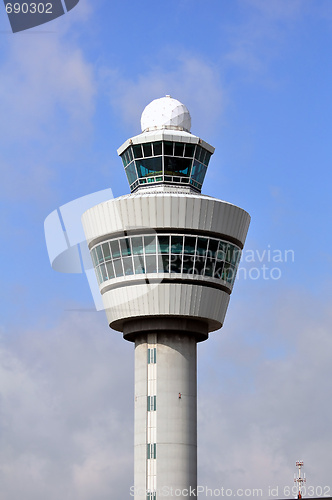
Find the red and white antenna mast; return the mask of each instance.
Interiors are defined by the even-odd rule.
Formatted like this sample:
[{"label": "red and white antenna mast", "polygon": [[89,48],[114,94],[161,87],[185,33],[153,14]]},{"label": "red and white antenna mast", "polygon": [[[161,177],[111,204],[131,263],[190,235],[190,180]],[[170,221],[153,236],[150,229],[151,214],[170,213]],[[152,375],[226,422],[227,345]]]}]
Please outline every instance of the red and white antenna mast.
[{"label": "red and white antenna mast", "polygon": [[296,466],[298,469],[298,477],[295,477],[295,473],[294,476],[294,482],[297,483],[298,487],[298,494],[297,498],[300,499],[302,498],[302,493],[301,491],[303,483],[306,483],[305,472],[302,477],[301,474],[301,468],[303,467],[304,463],[303,461],[296,461]]}]

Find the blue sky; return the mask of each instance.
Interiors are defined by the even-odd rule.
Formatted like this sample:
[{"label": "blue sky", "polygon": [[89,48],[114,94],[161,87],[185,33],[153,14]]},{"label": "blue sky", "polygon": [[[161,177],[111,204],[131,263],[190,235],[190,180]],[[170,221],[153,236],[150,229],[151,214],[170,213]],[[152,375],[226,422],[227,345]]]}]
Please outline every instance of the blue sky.
[{"label": "blue sky", "polygon": [[[263,488],[292,485],[295,459],[304,458],[309,486],[331,486],[329,462],[332,435],[330,430],[331,324],[331,257],[332,6],[329,0],[263,0],[138,2],[99,0],[82,0],[69,14],[30,32],[11,34],[4,8],[0,13],[0,136],[2,264],[0,343],[0,498],[34,500],[60,498],[99,499],[127,497],[132,480],[133,397],[132,346],[109,331],[103,312],[96,313],[85,275],[56,274],[49,264],[42,223],[53,210],[79,197],[110,187],[116,197],[130,191],[116,149],[129,137],[140,133],[140,113],[151,100],[169,94],[186,104],[192,116],[192,131],[215,147],[202,192],[238,204],[253,216],[245,248],[256,253],[255,262],[242,261],[248,277],[237,280],[224,328],[199,347],[199,484],[232,488]],[[295,252],[292,261],[277,263],[259,258],[266,251]],[[273,279],[269,273],[274,266],[280,268],[280,279]],[[263,278],[261,265],[269,267],[268,279]]]}]

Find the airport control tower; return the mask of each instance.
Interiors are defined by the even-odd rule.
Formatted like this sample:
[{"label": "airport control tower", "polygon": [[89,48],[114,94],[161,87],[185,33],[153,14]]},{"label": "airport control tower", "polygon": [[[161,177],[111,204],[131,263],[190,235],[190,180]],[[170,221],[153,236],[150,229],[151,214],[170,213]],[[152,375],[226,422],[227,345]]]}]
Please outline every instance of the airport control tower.
[{"label": "airport control tower", "polygon": [[134,469],[135,500],[158,500],[164,497],[186,500],[197,488],[197,410],[196,353],[197,343],[208,339],[209,333],[222,328],[250,220],[248,213],[235,205],[201,194],[202,185],[214,147],[191,133],[191,117],[186,107],[177,100],[167,96],[151,102],[144,110],[141,119],[142,133],[126,141],[119,149],[130,187],[131,193],[95,206],[83,214],[82,220],[110,327],[123,333],[125,339],[135,344],[135,448]]}]

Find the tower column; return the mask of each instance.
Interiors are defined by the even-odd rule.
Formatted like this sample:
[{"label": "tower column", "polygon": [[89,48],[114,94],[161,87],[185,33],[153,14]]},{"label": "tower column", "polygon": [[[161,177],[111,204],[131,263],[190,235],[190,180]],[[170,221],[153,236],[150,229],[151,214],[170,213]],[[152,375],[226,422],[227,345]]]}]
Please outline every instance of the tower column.
[{"label": "tower column", "polygon": [[166,497],[184,499],[197,489],[197,342],[207,330],[202,322],[197,320],[196,331],[191,333],[187,331],[188,322],[165,318],[154,322],[154,328],[150,327],[146,332],[138,331],[135,340],[135,500],[142,500]]}]

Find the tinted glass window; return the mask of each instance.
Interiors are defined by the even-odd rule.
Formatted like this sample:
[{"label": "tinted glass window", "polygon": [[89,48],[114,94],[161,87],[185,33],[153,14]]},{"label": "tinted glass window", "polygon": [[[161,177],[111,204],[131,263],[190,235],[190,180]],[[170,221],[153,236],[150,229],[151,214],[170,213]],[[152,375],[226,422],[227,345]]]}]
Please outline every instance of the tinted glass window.
[{"label": "tinted glass window", "polygon": [[162,155],[162,143],[161,141],[159,142],[154,142],[153,144],[153,148],[154,156],[157,156]]},{"label": "tinted glass window", "polygon": [[169,236],[165,236],[161,235],[159,236],[158,237],[158,241],[159,247],[158,251],[162,252],[160,253],[168,254],[169,252]]},{"label": "tinted glass window", "polygon": [[193,166],[191,174],[191,177],[196,181],[201,184],[203,183],[206,172],[207,167],[204,165],[200,163],[195,160]]},{"label": "tinted glass window", "polygon": [[110,250],[109,243],[104,243],[102,246],[105,260],[109,260],[111,257],[111,256]]},{"label": "tinted glass window", "polygon": [[228,245],[227,247],[226,256],[226,261],[230,263],[232,260],[233,247],[234,248],[232,245]]},{"label": "tinted glass window", "polygon": [[102,280],[105,281],[108,279],[107,275],[106,268],[105,264],[101,264],[100,269],[102,277]]},{"label": "tinted glass window", "polygon": [[221,279],[223,270],[224,262],[222,261],[217,261],[216,264],[214,273],[214,277],[218,279]]},{"label": "tinted glass window", "polygon": [[197,241],[197,250],[196,250],[198,255],[206,255],[207,246],[208,244],[208,239],[206,238],[198,238]]},{"label": "tinted glass window", "polygon": [[193,274],[194,258],[193,256],[185,255],[183,257],[183,273],[188,274]]},{"label": "tinted glass window", "polygon": [[195,260],[194,269],[194,273],[200,275],[204,274],[203,273],[205,262],[205,258],[203,257],[196,257]]},{"label": "tinted glass window", "polygon": [[165,174],[168,175],[180,175],[189,176],[190,169],[192,161],[192,160],[185,158],[164,157],[164,166]]},{"label": "tinted glass window", "polygon": [[115,276],[112,262],[107,262],[106,265],[108,274],[108,278],[111,279],[113,279]]},{"label": "tinted glass window", "polygon": [[182,157],[184,152],[184,144],[182,143],[175,143],[174,148],[174,156],[178,156]]},{"label": "tinted glass window", "polygon": [[103,262],[104,258],[103,260],[102,250],[101,252],[101,246],[97,246],[99,247],[96,247],[96,251],[98,260],[99,263]]},{"label": "tinted glass window", "polygon": [[213,275],[214,267],[215,263],[215,259],[209,258],[207,258],[206,261],[205,270],[204,274],[206,275],[204,276],[212,277]]},{"label": "tinted glass window", "polygon": [[133,254],[142,254],[143,252],[143,241],[142,237],[133,237],[131,238],[132,244],[132,248]]},{"label": "tinted glass window", "polygon": [[102,277],[100,268],[99,265],[96,269],[97,275],[97,280],[99,284],[101,284],[103,280]]},{"label": "tinted glass window", "polygon": [[210,154],[207,150],[206,152],[205,159],[204,158],[204,163],[207,167],[208,166],[211,156],[211,152]]},{"label": "tinted glass window", "polygon": [[167,273],[171,270],[170,269],[169,256],[163,254],[162,257],[163,267],[163,271]]},{"label": "tinted glass window", "polygon": [[171,236],[171,253],[175,254],[179,254],[182,253],[183,249],[183,237],[181,236]]},{"label": "tinted glass window", "polygon": [[135,274],[140,274],[145,273],[145,268],[143,256],[142,257],[138,257],[134,256],[134,264]]},{"label": "tinted glass window", "polygon": [[173,255],[171,255],[171,259],[170,264],[172,274],[173,273],[181,273],[181,267],[182,261],[181,256]]},{"label": "tinted glass window", "polygon": [[217,249],[218,249],[218,240],[209,239],[208,253],[209,257],[215,257]]},{"label": "tinted glass window", "polygon": [[220,260],[225,260],[226,256],[227,244],[228,243],[222,242],[220,240],[217,255],[217,259]]},{"label": "tinted glass window", "polygon": [[134,157],[137,158],[142,158],[143,154],[142,156],[142,150],[141,145],[133,145],[133,149]]},{"label": "tinted glass window", "polygon": [[158,174],[162,174],[162,160],[161,156],[156,158],[142,159],[136,162],[137,171],[139,177],[145,177]]},{"label": "tinted glass window", "polygon": [[123,153],[121,157],[121,158],[123,162],[124,167],[126,167],[128,163],[127,158],[125,153]]},{"label": "tinted glass window", "polygon": [[149,273],[155,273],[157,272],[156,257],[155,255],[150,255],[146,256],[146,272]]},{"label": "tinted glass window", "polygon": [[130,242],[130,241],[127,237],[126,239],[122,239],[120,240],[120,244],[122,256],[127,256],[131,255]]},{"label": "tinted glass window", "polygon": [[122,266],[121,259],[118,259],[113,261],[116,277],[120,277],[123,276],[123,270]]},{"label": "tinted glass window", "polygon": [[185,152],[184,156],[192,158],[194,154],[195,146],[194,144],[186,144],[185,147]]},{"label": "tinted glass window", "polygon": [[113,258],[120,257],[120,253],[119,242],[117,241],[111,241],[110,244],[111,249]]},{"label": "tinted glass window", "polygon": [[185,236],[184,241],[184,253],[187,254],[191,254],[191,255],[195,253],[195,249],[196,239],[195,237]]},{"label": "tinted glass window", "polygon": [[95,247],[91,252],[92,259],[94,267],[96,267],[98,263],[96,251]]},{"label": "tinted glass window", "polygon": [[173,142],[164,141],[164,155],[168,155],[173,156]]},{"label": "tinted glass window", "polygon": [[130,146],[127,151],[128,162],[129,161],[130,163],[133,159],[133,154],[132,149]]},{"label": "tinted glass window", "polygon": [[123,262],[124,274],[127,275],[132,275],[133,273],[133,266],[131,257],[125,257],[124,259],[123,257]]},{"label": "tinted glass window", "polygon": [[195,158],[200,161],[202,150],[203,149],[199,146],[197,146],[196,149],[195,154]]},{"label": "tinted glass window", "polygon": [[151,143],[146,143],[148,144],[143,144],[143,148],[144,154],[145,157],[149,157],[152,156],[152,147]]},{"label": "tinted glass window", "polygon": [[137,178],[137,174],[135,166],[135,162],[131,162],[125,170],[128,179],[128,183],[131,185]]},{"label": "tinted glass window", "polygon": [[148,254],[155,254],[156,252],[156,240],[155,236],[146,236],[144,237],[144,241],[145,253]]}]

